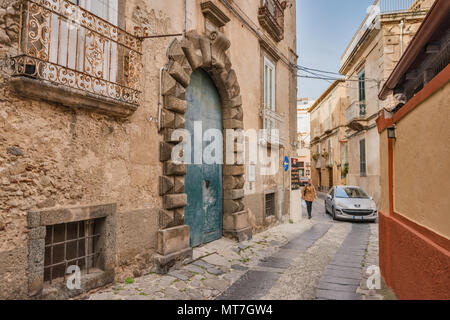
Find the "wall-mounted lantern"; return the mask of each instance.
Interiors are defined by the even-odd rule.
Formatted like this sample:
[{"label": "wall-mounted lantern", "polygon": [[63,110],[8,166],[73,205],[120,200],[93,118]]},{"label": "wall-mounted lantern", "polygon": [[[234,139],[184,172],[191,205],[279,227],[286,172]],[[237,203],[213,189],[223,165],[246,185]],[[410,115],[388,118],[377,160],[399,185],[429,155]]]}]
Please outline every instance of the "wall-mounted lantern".
[{"label": "wall-mounted lantern", "polygon": [[395,141],[396,137],[396,129],[395,125],[393,125],[387,128],[388,138],[390,139],[394,139]]}]

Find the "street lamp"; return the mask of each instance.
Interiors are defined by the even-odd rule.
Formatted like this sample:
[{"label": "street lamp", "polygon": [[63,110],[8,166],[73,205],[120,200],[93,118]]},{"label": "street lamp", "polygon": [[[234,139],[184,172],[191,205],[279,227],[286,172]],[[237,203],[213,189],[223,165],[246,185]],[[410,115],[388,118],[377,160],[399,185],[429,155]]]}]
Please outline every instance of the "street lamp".
[{"label": "street lamp", "polygon": [[387,128],[388,132],[387,132],[388,134],[388,138],[390,139],[394,139],[395,141],[396,137],[396,129],[395,125],[393,125]]}]

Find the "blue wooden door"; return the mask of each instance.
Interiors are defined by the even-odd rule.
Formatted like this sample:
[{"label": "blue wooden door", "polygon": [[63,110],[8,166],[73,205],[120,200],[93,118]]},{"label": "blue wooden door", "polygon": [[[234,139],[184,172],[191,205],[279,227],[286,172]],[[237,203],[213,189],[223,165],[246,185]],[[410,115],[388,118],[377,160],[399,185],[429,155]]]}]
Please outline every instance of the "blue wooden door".
[{"label": "blue wooden door", "polygon": [[[186,93],[186,99],[188,103],[186,118],[186,128],[191,134],[191,158],[187,168],[187,172],[185,180],[185,191],[188,197],[188,204],[185,209],[185,223],[190,226],[190,236],[191,246],[193,247],[218,239],[222,236],[222,167],[221,162],[216,164],[195,164],[194,161],[194,146],[195,140],[199,141],[203,141],[203,133],[209,129],[217,129],[222,132],[222,119],[220,98],[216,88],[213,82],[207,73],[200,69],[198,69],[191,74],[191,81]],[[200,120],[202,127],[202,137],[198,136],[194,136],[194,123]],[[216,148],[216,152],[219,152],[219,158],[222,159],[223,154],[222,144],[220,144],[220,148]],[[202,142],[203,150],[212,142]]]}]

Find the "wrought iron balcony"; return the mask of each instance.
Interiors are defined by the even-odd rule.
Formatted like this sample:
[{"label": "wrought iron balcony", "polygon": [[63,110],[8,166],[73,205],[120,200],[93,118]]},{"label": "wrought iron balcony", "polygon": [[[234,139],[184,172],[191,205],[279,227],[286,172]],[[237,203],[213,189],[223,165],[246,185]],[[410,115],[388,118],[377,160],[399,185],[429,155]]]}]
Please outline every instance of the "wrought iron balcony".
[{"label": "wrought iron balcony", "polygon": [[68,88],[80,96],[89,96],[98,100],[107,100],[110,105],[116,103],[128,105],[135,109],[139,104],[140,98],[140,76],[142,72],[142,45],[141,40],[116,26],[67,0],[29,0],[22,3],[19,43],[19,54],[13,58],[13,77],[18,77],[39,80],[56,88]]},{"label": "wrought iron balcony", "polygon": [[281,2],[278,0],[263,0],[263,5],[259,8],[258,17],[259,21],[262,27],[273,37],[275,41],[280,42],[284,37],[284,11],[286,7],[285,2]]},{"label": "wrought iron balcony", "polygon": [[268,108],[264,108],[262,113],[263,115],[263,123],[265,131],[265,140],[271,144],[278,145],[285,145],[285,140],[284,134],[285,132],[284,127],[285,121],[283,116],[272,110]]}]

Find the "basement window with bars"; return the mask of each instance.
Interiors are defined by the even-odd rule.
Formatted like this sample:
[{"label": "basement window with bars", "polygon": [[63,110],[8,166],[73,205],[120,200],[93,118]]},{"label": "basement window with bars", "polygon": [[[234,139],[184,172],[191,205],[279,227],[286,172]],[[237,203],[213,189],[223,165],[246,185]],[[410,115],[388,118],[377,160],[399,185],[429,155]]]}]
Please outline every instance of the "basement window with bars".
[{"label": "basement window with bars", "polygon": [[270,193],[265,195],[265,213],[266,217],[274,216],[275,214],[275,193]]},{"label": "basement window with bars", "polygon": [[79,267],[82,273],[88,274],[94,270],[98,271],[101,248],[101,224],[106,220],[102,218],[47,226],[45,244],[44,277],[44,282],[52,283],[52,281],[57,279],[66,278],[66,272],[68,267],[74,265]]}]

